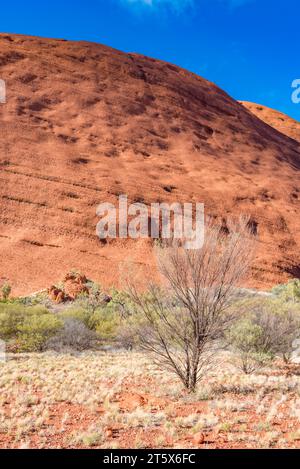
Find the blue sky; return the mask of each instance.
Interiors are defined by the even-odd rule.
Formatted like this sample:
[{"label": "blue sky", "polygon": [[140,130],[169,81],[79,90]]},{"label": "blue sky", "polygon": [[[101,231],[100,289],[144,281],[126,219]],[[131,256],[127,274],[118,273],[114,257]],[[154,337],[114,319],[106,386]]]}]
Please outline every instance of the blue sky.
[{"label": "blue sky", "polygon": [[300,0],[63,0],[48,0],[44,3],[40,0],[16,0],[9,2],[1,2],[0,31],[5,32],[28,34],[77,40],[81,39],[102,43],[129,52],[137,52],[177,64],[211,80],[224,89],[235,98],[261,103],[282,111],[300,120],[300,104],[293,104],[291,100],[292,89],[291,84],[294,79],[300,78],[300,55],[299,38]]}]

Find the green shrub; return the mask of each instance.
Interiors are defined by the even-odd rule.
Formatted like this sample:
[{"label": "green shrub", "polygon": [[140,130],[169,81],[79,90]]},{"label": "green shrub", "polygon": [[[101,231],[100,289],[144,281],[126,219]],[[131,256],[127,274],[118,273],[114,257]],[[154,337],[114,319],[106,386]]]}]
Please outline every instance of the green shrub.
[{"label": "green shrub", "polygon": [[110,303],[108,303],[107,308],[108,310],[117,314],[122,318],[128,318],[133,315],[136,311],[136,306],[130,298],[130,297],[127,293],[113,289],[109,292],[112,299]]},{"label": "green shrub", "polygon": [[279,285],[273,288],[272,291],[273,294],[278,297],[285,301],[300,302],[300,280],[298,279],[292,279],[286,284]]},{"label": "green shrub", "polygon": [[11,291],[11,287],[8,283],[4,283],[1,289],[3,299],[6,300],[9,298]]},{"label": "green shrub", "polygon": [[87,327],[91,329],[90,324],[91,313],[86,309],[83,307],[77,306],[76,304],[69,308],[60,314],[60,317],[64,320],[70,318],[70,319],[74,319],[81,322]]},{"label": "green shrub", "polygon": [[45,343],[53,336],[63,327],[63,322],[57,318],[54,314],[48,313],[50,314],[34,315],[30,315],[24,319],[24,321],[18,327],[18,341],[19,347],[21,351],[26,351],[30,352],[35,351],[41,351]]},{"label": "green shrub", "polygon": [[226,335],[227,339],[235,351],[239,354],[242,361],[242,367],[247,373],[246,368],[253,369],[255,361],[259,367],[277,355],[281,355],[286,362],[290,359],[293,351],[293,343],[300,335],[300,305],[295,303],[285,301],[281,298],[273,297],[260,297],[243,302],[238,304],[239,318],[233,325]]},{"label": "green shrub", "polygon": [[89,322],[89,327],[95,330],[102,339],[109,340],[117,340],[124,345],[129,347],[136,345],[138,341],[138,330],[141,319],[136,307],[127,293],[113,289],[110,293],[111,301],[97,309],[90,317]]},{"label": "green shrub", "polygon": [[255,324],[248,318],[243,318],[235,323],[231,328],[227,336],[231,343],[239,350],[243,352],[255,351],[255,350],[259,349],[260,343],[262,339],[263,334],[263,330],[259,325]]},{"label": "green shrub", "polygon": [[90,290],[90,296],[82,295],[75,301],[72,307],[63,312],[60,316],[62,319],[71,318],[80,321],[92,331],[96,331],[99,337],[105,340],[114,340],[117,338],[120,325],[122,321],[130,317],[133,307],[127,294],[114,289],[110,293],[110,301],[106,303],[104,299],[105,297],[100,288],[97,284],[93,284]]},{"label": "green shrub", "polygon": [[109,311],[109,308],[103,307],[91,312],[85,309],[76,307],[73,307],[60,314],[60,318],[64,321],[68,319],[73,319],[83,323],[86,327],[92,331],[96,331],[99,337],[105,340],[112,339],[116,337],[118,327],[120,323],[120,319],[119,314],[113,311]]},{"label": "green shrub", "polygon": [[10,339],[16,335],[18,330],[18,325],[22,322],[24,315],[24,307],[17,305],[6,304],[0,303],[0,338],[6,341]]},{"label": "green shrub", "polygon": [[292,355],[294,341],[300,337],[300,304],[292,302],[292,303],[281,298],[276,299],[267,299],[263,301],[260,308],[254,311],[256,324],[260,325],[260,326],[264,332],[263,339],[264,349],[271,352],[275,355],[281,355],[286,363],[289,361]]},{"label": "green shrub", "polygon": [[91,281],[86,284],[89,289],[89,294],[85,293],[78,296],[74,303],[74,308],[81,309],[85,310],[87,313],[91,314],[100,307],[102,307],[104,294],[103,295],[100,285]]},{"label": "green shrub", "polygon": [[54,314],[50,313],[45,307],[41,306],[26,307],[26,306],[19,304],[6,304],[0,303],[0,339],[7,341],[14,341],[17,345],[19,351],[33,351],[40,350],[45,342],[52,334],[56,333],[59,328],[62,327],[62,323]]},{"label": "green shrub", "polygon": [[38,306],[32,307],[26,307],[20,304],[8,303],[9,304],[0,303],[0,338],[3,340],[8,340],[16,336],[18,332],[18,327],[24,320],[27,316],[34,315],[38,315],[45,314],[49,313],[47,309],[43,307]]},{"label": "green shrub", "polygon": [[93,328],[101,338],[105,340],[113,340],[117,337],[118,328],[120,324],[120,319],[119,315],[114,312],[109,312],[104,309],[95,312],[90,319],[89,324],[92,330]]},{"label": "green shrub", "polygon": [[249,318],[243,318],[235,323],[230,329],[227,334],[227,338],[234,351],[238,356],[237,365],[247,374],[254,372],[258,368],[268,363],[273,357],[272,353],[264,350],[262,345],[264,332],[262,328],[252,320]]}]

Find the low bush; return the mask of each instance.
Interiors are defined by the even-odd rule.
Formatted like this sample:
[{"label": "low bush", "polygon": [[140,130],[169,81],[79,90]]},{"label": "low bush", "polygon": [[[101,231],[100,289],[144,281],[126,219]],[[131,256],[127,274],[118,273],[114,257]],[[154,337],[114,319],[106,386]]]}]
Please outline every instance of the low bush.
[{"label": "low bush", "polygon": [[39,306],[30,307],[26,307],[20,304],[10,303],[0,303],[0,338],[3,340],[8,340],[16,336],[19,330],[19,327],[24,321],[28,316],[37,316],[45,314],[50,314],[46,308]]},{"label": "low bush", "polygon": [[280,298],[285,301],[291,301],[295,303],[299,302],[300,304],[300,279],[291,279],[290,281],[285,284],[278,285],[272,289],[272,293],[276,296]]},{"label": "low bush", "polygon": [[116,290],[112,290],[109,295],[105,295],[97,284],[93,284],[90,290],[91,294],[89,296],[85,295],[81,295],[74,303],[72,307],[64,311],[60,316],[63,320],[70,318],[80,321],[89,329],[96,332],[101,339],[110,341],[118,339],[121,323],[130,319],[133,307],[128,296],[124,293]]},{"label": "low bush", "polygon": [[63,325],[62,321],[57,318],[54,314],[48,313],[50,314],[34,315],[30,315],[24,319],[24,321],[18,327],[18,344],[21,351],[33,352],[34,351],[41,351],[44,347],[45,344],[50,337],[55,335],[58,331]]},{"label": "low bush", "polygon": [[104,310],[99,310],[94,313],[90,319],[90,325],[97,333],[103,340],[115,340],[116,338],[118,329],[121,321],[119,315],[114,312],[109,312]]},{"label": "low bush", "polygon": [[16,345],[18,351],[38,351],[42,349],[44,344],[50,337],[56,333],[63,324],[57,317],[49,312],[45,307],[39,306],[27,307],[20,304],[0,304],[0,337],[3,341],[12,342]]},{"label": "low bush", "polygon": [[226,335],[227,339],[231,345],[235,352],[239,354],[243,371],[248,372],[254,371],[255,368],[263,365],[268,361],[279,355],[287,362],[290,360],[294,349],[294,344],[300,335],[300,311],[299,304],[285,301],[281,298],[259,298],[247,301],[239,305],[239,319],[235,322]]},{"label": "low bush", "polygon": [[120,345],[122,347],[126,348],[127,350],[131,350],[138,347],[140,343],[140,329],[139,325],[130,324],[126,324],[126,321],[119,326],[119,327],[117,331],[117,335],[116,337],[117,341]]},{"label": "low bush", "polygon": [[82,322],[76,319],[71,318],[67,318],[64,323],[63,328],[53,337],[48,340],[45,346],[46,349],[50,350],[54,350],[58,352],[68,351],[69,350],[82,351],[95,348],[95,347],[99,341],[99,339],[94,331],[89,330]]},{"label": "low bush", "polygon": [[4,283],[1,289],[2,296],[4,300],[7,300],[9,297],[11,293],[11,287],[8,283]]},{"label": "low bush", "polygon": [[86,309],[75,306],[63,312],[60,316],[63,320],[72,319],[82,323],[85,327],[91,331],[95,331],[101,338],[106,339],[115,339],[120,320],[118,313],[111,311],[105,307],[99,308],[93,312]]},{"label": "low bush", "polygon": [[275,355],[280,355],[287,363],[290,359],[294,348],[294,343],[300,336],[300,303],[291,302],[281,298],[276,299],[268,298],[256,301],[252,308],[252,313],[255,323],[261,327],[263,334],[261,346],[265,351],[273,353]]},{"label": "low bush", "polygon": [[249,374],[268,363],[273,357],[272,353],[270,351],[266,351],[262,346],[264,330],[259,325],[254,323],[251,319],[243,318],[235,323],[230,329],[227,334],[227,338],[238,358],[236,361],[237,366],[245,373]]},{"label": "low bush", "polygon": [[82,322],[87,328],[92,329],[90,326],[91,313],[86,309],[83,307],[81,307],[76,304],[73,305],[73,306],[67,309],[60,314],[60,318],[63,320],[72,319]]}]

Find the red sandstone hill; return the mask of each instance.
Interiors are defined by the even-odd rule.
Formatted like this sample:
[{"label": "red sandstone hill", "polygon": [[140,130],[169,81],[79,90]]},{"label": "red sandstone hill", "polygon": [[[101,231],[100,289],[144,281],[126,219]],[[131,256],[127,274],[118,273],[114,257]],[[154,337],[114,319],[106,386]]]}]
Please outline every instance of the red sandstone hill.
[{"label": "red sandstone hill", "polygon": [[136,54],[127,54],[98,44],[2,34],[0,38],[0,76],[7,83],[7,104],[0,105],[0,283],[7,280],[14,286],[14,293],[25,293],[45,287],[60,279],[71,268],[80,269],[89,277],[108,285],[118,282],[119,266],[122,260],[129,257],[146,269],[153,261],[150,241],[114,241],[104,244],[97,239],[95,229],[98,220],[95,211],[98,204],[105,201],[114,202],[119,194],[128,194],[130,201],[162,201],[205,202],[207,214],[224,218],[241,213],[249,213],[257,224],[260,241],[259,255],[249,284],[264,287],[283,281],[289,276],[299,275],[300,257],[299,177],[300,161],[300,144],[270,127],[212,83],[176,66]]},{"label": "red sandstone hill", "polygon": [[300,122],[293,119],[285,114],[262,105],[257,104],[248,102],[241,102],[244,106],[259,118],[280,132],[300,142]]}]

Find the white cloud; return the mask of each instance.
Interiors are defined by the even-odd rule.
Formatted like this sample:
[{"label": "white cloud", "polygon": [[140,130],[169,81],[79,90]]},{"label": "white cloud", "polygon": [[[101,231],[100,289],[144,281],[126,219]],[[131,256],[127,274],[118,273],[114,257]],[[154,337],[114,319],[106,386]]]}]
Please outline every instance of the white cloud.
[{"label": "white cloud", "polygon": [[194,0],[121,0],[122,3],[125,4],[137,7],[142,6],[150,8],[163,7],[169,7],[173,9],[174,10],[180,11],[184,9],[189,6],[191,6],[194,4]]},{"label": "white cloud", "polygon": [[[196,6],[199,0],[118,0],[124,4],[135,8],[142,7],[147,8],[153,10],[158,8],[167,7],[172,9],[176,11],[181,11],[190,6]],[[203,5],[208,1],[215,1],[215,3],[219,3],[227,4],[228,8],[234,9],[242,6],[254,0],[202,0]]]}]

